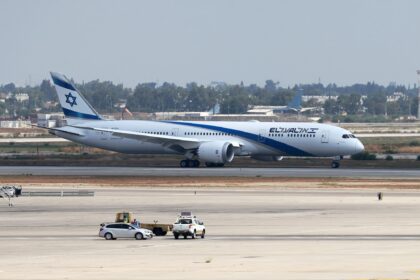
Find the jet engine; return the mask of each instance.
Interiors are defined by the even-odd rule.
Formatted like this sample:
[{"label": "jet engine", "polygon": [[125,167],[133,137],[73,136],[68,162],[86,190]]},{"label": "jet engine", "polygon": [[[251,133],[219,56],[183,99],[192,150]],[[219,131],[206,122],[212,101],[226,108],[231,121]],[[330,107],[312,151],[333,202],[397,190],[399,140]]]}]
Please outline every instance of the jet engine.
[{"label": "jet engine", "polygon": [[200,145],[198,149],[198,157],[202,160],[206,162],[218,164],[222,164],[233,161],[234,155],[234,146],[228,142],[217,141],[215,142],[205,142]]},{"label": "jet engine", "polygon": [[261,155],[262,156],[255,155],[257,156],[251,156],[251,158],[259,161],[280,161],[284,158],[281,156],[267,156],[269,155],[265,156]]}]

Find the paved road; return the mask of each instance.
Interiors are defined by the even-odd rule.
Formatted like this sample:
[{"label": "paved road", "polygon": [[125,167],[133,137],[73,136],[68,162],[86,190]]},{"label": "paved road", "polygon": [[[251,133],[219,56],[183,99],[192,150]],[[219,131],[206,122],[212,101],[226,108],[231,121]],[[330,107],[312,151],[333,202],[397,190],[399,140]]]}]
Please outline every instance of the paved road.
[{"label": "paved road", "polygon": [[[326,235],[328,234],[320,235],[293,235],[287,234],[289,235],[207,235],[205,239],[206,240],[235,241],[273,241],[277,240],[282,241],[302,240],[315,241],[329,241],[327,240],[335,241],[360,241],[365,240],[388,241],[420,240],[420,235],[399,235],[401,234],[391,235],[387,234],[381,235]],[[0,236],[0,240],[103,240],[97,236],[75,235],[38,235],[34,236],[18,235],[11,235],[7,236]],[[174,240],[173,236],[169,235],[164,237],[155,237],[155,239]],[[182,238],[175,242],[182,242],[183,238]],[[187,240],[191,240],[190,236]],[[202,239],[199,236],[198,239]]]},{"label": "paved road", "polygon": [[226,176],[243,177],[254,177],[258,176],[265,177],[337,177],[372,178],[389,178],[412,179],[420,179],[420,170],[414,169],[405,170],[399,169],[363,169],[343,168],[339,169],[321,168],[196,168],[198,169],[166,168],[124,167],[68,167],[46,166],[0,166],[0,175],[43,175],[66,176],[152,176],[167,177],[171,176],[180,177],[184,176],[199,177],[203,176],[218,177]]}]

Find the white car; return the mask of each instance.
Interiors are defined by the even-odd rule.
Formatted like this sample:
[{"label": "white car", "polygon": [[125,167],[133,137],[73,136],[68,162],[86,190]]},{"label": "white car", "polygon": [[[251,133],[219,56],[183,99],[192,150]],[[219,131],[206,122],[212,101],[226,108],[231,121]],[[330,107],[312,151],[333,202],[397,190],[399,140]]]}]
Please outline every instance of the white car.
[{"label": "white car", "polygon": [[[189,236],[191,236],[194,240],[197,236],[201,236],[201,239],[205,237],[206,230],[203,222],[199,221],[195,216],[188,212],[183,212],[185,213],[181,213],[181,214],[177,220],[173,225],[173,227],[172,231],[175,239],[178,239],[181,234],[185,239]],[[187,214],[188,215],[183,215],[183,214]]]},{"label": "white car", "polygon": [[139,228],[129,224],[123,223],[111,223],[109,224],[102,224],[99,232],[99,236],[104,238],[108,240],[111,240],[119,238],[134,238],[138,240],[147,239],[153,237],[153,232],[147,229]]}]

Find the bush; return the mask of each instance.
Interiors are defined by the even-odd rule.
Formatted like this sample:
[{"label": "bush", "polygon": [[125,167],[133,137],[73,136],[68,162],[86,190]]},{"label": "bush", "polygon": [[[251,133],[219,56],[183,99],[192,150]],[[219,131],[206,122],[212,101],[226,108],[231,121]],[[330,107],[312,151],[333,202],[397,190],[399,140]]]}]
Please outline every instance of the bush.
[{"label": "bush", "polygon": [[372,154],[368,152],[365,151],[357,154],[352,155],[351,158],[351,159],[356,160],[376,160],[376,155],[374,154]]},{"label": "bush", "polygon": [[389,155],[387,155],[385,159],[389,161],[394,159],[393,156]]},{"label": "bush", "polygon": [[414,140],[410,142],[409,141],[409,146],[420,146],[420,142],[418,140]]}]

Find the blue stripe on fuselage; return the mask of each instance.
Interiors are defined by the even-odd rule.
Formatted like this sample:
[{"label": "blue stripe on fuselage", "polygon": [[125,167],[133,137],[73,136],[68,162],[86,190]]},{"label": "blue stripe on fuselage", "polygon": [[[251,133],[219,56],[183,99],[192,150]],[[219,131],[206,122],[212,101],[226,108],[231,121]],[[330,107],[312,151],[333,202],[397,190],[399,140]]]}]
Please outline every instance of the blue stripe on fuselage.
[{"label": "blue stripe on fuselage", "polygon": [[257,143],[268,146],[275,149],[292,156],[314,156],[314,155],[279,141],[274,140],[270,138],[239,130],[233,129],[218,126],[196,123],[183,122],[171,121],[165,121],[168,123],[173,123],[177,124],[202,128],[209,129],[226,133],[233,134],[240,137],[257,142]]},{"label": "blue stripe on fuselage", "polygon": [[84,119],[98,120],[102,119],[99,116],[95,115],[88,114],[82,113],[67,109],[63,107],[62,110],[63,108],[64,115],[68,117],[72,117]]}]

